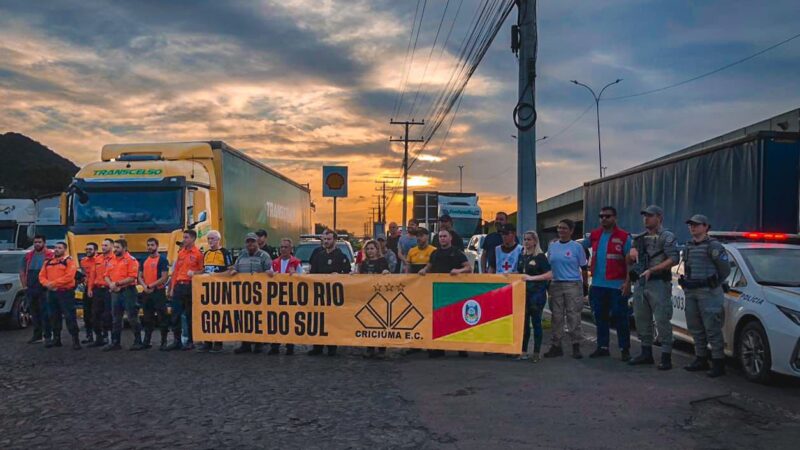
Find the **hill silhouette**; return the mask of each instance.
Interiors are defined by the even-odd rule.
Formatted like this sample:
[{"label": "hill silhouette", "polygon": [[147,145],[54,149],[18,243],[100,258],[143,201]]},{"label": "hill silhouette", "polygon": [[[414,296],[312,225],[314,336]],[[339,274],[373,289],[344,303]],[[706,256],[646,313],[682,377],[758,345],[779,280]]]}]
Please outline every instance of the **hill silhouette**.
[{"label": "hill silhouette", "polygon": [[35,198],[45,195],[64,192],[79,169],[75,164],[38,142],[24,135],[13,132],[8,132],[0,136],[0,186],[2,190],[0,198]]}]

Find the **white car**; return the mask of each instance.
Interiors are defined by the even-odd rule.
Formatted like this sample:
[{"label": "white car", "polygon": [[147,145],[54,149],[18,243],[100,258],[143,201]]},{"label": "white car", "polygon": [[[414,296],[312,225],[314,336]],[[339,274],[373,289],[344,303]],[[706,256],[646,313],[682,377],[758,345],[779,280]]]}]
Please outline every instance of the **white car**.
[{"label": "white car", "polygon": [[471,266],[473,269],[473,273],[483,273],[480,262],[481,261],[482,249],[483,244],[486,234],[478,234],[471,237],[465,249],[465,253]]},{"label": "white car", "polygon": [[[730,290],[725,295],[725,318],[723,331],[726,355],[739,360],[747,378],[752,381],[765,382],[769,380],[771,372],[800,377],[800,245],[788,244],[789,239],[800,239],[799,235],[752,233],[711,233],[720,240],[728,253],[732,269],[727,281]],[[693,339],[687,328],[685,312],[685,294],[676,281],[683,272],[683,263],[673,269],[673,288],[672,292],[673,314],[672,321],[675,339],[693,343]]]},{"label": "white car", "polygon": [[17,328],[26,328],[30,322],[30,314],[28,313],[27,302],[25,296],[25,292],[20,283],[19,278],[19,270],[21,262],[25,255],[25,251],[0,251],[0,324],[6,327]]}]

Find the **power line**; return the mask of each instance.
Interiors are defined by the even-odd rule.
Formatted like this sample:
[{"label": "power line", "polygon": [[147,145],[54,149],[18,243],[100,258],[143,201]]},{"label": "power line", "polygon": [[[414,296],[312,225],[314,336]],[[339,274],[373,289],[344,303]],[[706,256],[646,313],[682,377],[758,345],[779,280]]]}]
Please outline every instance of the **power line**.
[{"label": "power line", "polygon": [[427,4],[427,0],[423,0],[423,5],[422,10],[420,14],[419,22],[416,29],[416,35],[413,44],[410,58],[410,62],[406,74],[406,86],[401,90],[398,107],[398,114],[402,108],[402,103],[405,89],[408,85],[410,74],[413,67],[414,59],[419,37],[420,32],[423,21],[426,8]]},{"label": "power line", "polygon": [[408,58],[410,53],[411,45],[416,25],[416,21],[419,10],[420,0],[417,0],[417,3],[407,46],[407,50],[404,58],[403,69],[403,74],[401,77],[398,96],[395,99],[395,103],[393,107],[392,117],[396,116],[398,112],[403,93],[405,91],[406,75],[407,77]]},{"label": "power line", "polygon": [[554,134],[553,135],[549,135],[547,140],[542,142],[541,146],[545,145],[551,142],[566,132],[574,125],[587,113],[591,110],[594,105],[594,103],[588,105],[586,109],[585,109],[574,119],[566,126]]},{"label": "power line", "polygon": [[450,0],[447,0],[444,7],[442,16],[436,32],[435,37],[428,56],[423,72],[422,76],[418,84],[417,89],[411,107],[410,111],[409,118],[413,117],[415,111],[416,103],[422,88],[423,83],[424,83],[428,68],[439,37],[444,20],[446,16],[449,5]]},{"label": "power line", "polygon": [[800,33],[799,33],[786,39],[750,55],[735,61],[713,70],[691,78],[656,89],[653,89],[632,94],[608,98],[605,100],[618,100],[638,97],[660,92],[680,86],[706,77],[720,72],[745,62],[783,45],[800,37]]}]

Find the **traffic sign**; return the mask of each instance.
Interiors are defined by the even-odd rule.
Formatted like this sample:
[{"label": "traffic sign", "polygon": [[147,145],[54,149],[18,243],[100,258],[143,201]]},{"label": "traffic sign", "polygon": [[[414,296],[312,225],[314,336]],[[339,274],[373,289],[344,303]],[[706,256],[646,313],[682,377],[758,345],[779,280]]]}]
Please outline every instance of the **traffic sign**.
[{"label": "traffic sign", "polygon": [[348,197],[348,166],[323,166],[323,197]]}]

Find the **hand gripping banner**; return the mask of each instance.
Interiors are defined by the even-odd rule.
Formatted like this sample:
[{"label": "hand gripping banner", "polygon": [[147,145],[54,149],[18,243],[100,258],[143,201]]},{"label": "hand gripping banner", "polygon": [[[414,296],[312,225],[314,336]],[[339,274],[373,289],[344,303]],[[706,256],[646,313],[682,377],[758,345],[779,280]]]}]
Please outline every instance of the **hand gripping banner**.
[{"label": "hand gripping banner", "polygon": [[525,283],[520,275],[319,275],[273,275],[259,274],[230,276],[223,274],[194,276],[193,281],[193,308],[192,317],[193,337],[194,341],[242,341],[272,343],[314,344],[478,351],[515,354],[521,352],[525,307]]}]

